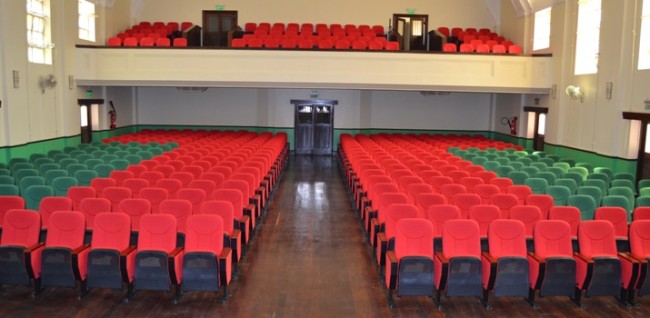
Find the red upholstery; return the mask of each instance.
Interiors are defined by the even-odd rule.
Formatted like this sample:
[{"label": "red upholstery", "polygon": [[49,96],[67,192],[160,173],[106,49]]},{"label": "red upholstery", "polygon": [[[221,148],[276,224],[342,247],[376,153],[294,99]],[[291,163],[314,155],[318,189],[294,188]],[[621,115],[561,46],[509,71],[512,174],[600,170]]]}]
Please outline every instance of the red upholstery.
[{"label": "red upholstery", "polygon": [[89,197],[96,197],[96,190],[89,186],[74,186],[69,188],[67,193],[67,197],[71,199],[73,203],[73,210],[79,210],[79,205],[82,199]]},{"label": "red upholstery", "polygon": [[516,195],[519,200],[519,205],[523,205],[526,204],[526,201],[529,196],[532,195],[532,191],[529,186],[523,185],[511,185],[513,186],[509,186],[506,190],[506,193]]},{"label": "red upholstery", "polygon": [[437,193],[441,193],[442,186],[449,184],[453,184],[454,183],[453,179],[447,176],[437,176],[429,179],[429,183],[433,186],[433,190]]},{"label": "red upholstery", "polygon": [[[30,262],[32,270],[31,274],[33,278],[39,278],[41,270],[41,260],[42,246],[38,247],[40,231],[41,229],[40,214],[30,210],[18,209],[10,209],[3,213],[3,223],[2,233],[0,237],[0,251],[4,247],[19,246],[24,247],[26,253],[31,253]],[[4,281],[4,277],[0,276],[0,280]]]},{"label": "red upholstery", "polygon": [[621,207],[598,207],[595,211],[594,220],[603,220],[611,222],[614,227],[615,237],[618,239],[622,239],[627,240],[628,236],[628,232],[627,213],[625,209]]},{"label": "red upholstery", "polygon": [[477,185],[475,188],[475,192],[482,198],[483,204],[491,204],[491,202],[490,198],[494,195],[500,193],[500,189],[496,185],[492,184],[480,184],[482,185]]},{"label": "red upholstery", "polygon": [[[423,257],[433,259],[433,247],[431,243],[431,238],[433,235],[433,229],[431,224],[426,220],[414,218],[405,218],[398,221],[395,227],[395,243],[394,254],[387,252],[386,264],[392,263],[390,257],[394,257],[397,263],[406,257],[412,256]],[[387,288],[400,288],[397,286],[391,286],[391,280],[389,279],[392,275],[394,269],[390,266],[386,266],[385,273]]]},{"label": "red upholstery", "polygon": [[174,172],[176,172],[176,168],[170,165],[165,164],[161,164],[156,166],[154,166],[152,171],[159,172],[165,177],[163,178],[169,178],[170,175]]},{"label": "red upholstery", "polygon": [[188,42],[187,39],[183,38],[175,38],[173,41],[173,47],[186,47],[188,46]]},{"label": "red upholstery", "polygon": [[163,188],[145,188],[140,190],[139,197],[146,200],[150,202],[151,206],[151,213],[158,213],[159,205],[162,201],[168,199],[169,195],[167,189]]},{"label": "red upholstery", "polygon": [[480,233],[478,224],[473,220],[455,219],[457,220],[449,220],[443,225],[442,242],[442,252],[436,255],[434,262],[435,285],[439,291],[447,288],[443,282],[442,277],[448,275],[448,272],[443,272],[443,265],[449,261],[457,257],[464,257],[474,259],[480,263],[481,252],[480,241]]},{"label": "red upholstery", "polygon": [[[602,220],[583,221],[578,229],[580,252],[576,254],[576,285],[581,290],[586,290],[588,296],[592,293],[596,295],[610,295],[615,296],[624,295],[623,302],[633,299],[633,292],[639,272],[639,261],[624,253],[617,253],[617,248],[614,227],[610,222]],[[577,303],[580,304],[580,294],[576,293]]]},{"label": "red upholstery", "polygon": [[81,201],[78,211],[84,215],[86,222],[86,229],[94,229],[95,219],[98,214],[103,213],[111,212],[111,203],[108,199],[104,198],[86,198]]},{"label": "red upholstery", "polygon": [[166,189],[168,194],[168,198],[171,199],[176,199],[178,190],[179,190],[184,187],[183,186],[182,182],[180,180],[167,178],[168,179],[161,179],[157,181],[155,185],[156,187]]},{"label": "red upholstery", "polygon": [[[230,283],[231,275],[232,254],[229,249],[224,249],[224,222],[220,216],[208,214],[191,215],[187,220],[187,226],[186,237],[184,249],[184,257],[188,258],[195,252],[212,254],[215,258],[224,260],[217,268],[218,273],[211,273],[215,276],[219,276],[221,284],[226,285]],[[191,276],[195,270],[188,270],[189,262],[185,262],[185,268],[189,274],[184,276],[188,281],[184,283],[184,287],[192,287],[193,283],[201,283],[202,277],[210,277],[210,273],[204,273],[201,275]],[[196,282],[192,279],[199,279]]]},{"label": "red upholstery", "polygon": [[480,184],[484,184],[485,183],[482,178],[476,177],[464,177],[458,180],[458,182],[464,186],[467,190],[468,193],[476,193],[475,191],[475,187]]},{"label": "red upholstery", "polygon": [[130,218],[133,231],[139,231],[141,222],[141,218],[145,215],[151,214],[151,203],[147,200],[142,198],[138,199],[131,198],[129,199],[125,199],[121,201],[118,208],[116,212],[126,213]]},{"label": "red upholstery", "polygon": [[[201,206],[206,199],[206,192],[201,189],[186,188],[178,190],[177,197],[180,200],[187,200],[191,205],[191,213],[199,213]],[[179,222],[179,228],[181,225]]]},{"label": "red upholstery", "polygon": [[148,171],[148,168],[146,166],[137,164],[139,165],[129,165],[126,170],[127,171],[132,172],[134,175],[134,177],[139,177],[142,172],[147,171]]},{"label": "red upholstery", "polygon": [[541,215],[543,219],[548,219],[548,215],[550,210],[554,205],[554,201],[552,196],[545,194],[531,194],[526,200],[526,205],[537,206],[540,210]]},{"label": "red upholstery", "polygon": [[443,46],[443,52],[457,52],[457,47],[455,43],[445,43]]},{"label": "red upholstery", "polygon": [[[530,287],[536,289],[540,289],[543,282],[539,279],[548,277],[549,275],[539,275],[544,273],[539,273],[542,269],[541,265],[545,263],[550,258],[557,258],[567,260],[573,260],[573,253],[571,239],[571,229],[567,222],[556,220],[542,220],[537,223],[534,229],[534,240],[535,250],[534,257],[529,257],[530,271]],[[570,292],[574,291],[571,285]]]},{"label": "red upholstery", "polygon": [[527,206],[520,205],[510,208],[510,219],[519,220],[525,225],[526,235],[527,238],[533,238],[533,230],[536,223],[542,220],[541,212],[539,208],[535,206]]},{"label": "red upholstery", "polygon": [[379,231],[383,227],[387,217],[386,212],[391,205],[396,204],[404,204],[408,203],[408,198],[405,194],[397,192],[381,193],[377,199],[378,203],[377,210],[374,211],[374,215],[371,215],[370,220],[370,227],[366,229],[370,235],[369,237],[373,246],[377,245],[376,244],[376,236]]},{"label": "red upholstery", "polygon": [[202,190],[205,194],[205,200],[212,200],[213,198],[213,193],[216,189],[216,185],[214,181],[208,180],[193,180],[189,185],[189,189],[198,189]]},{"label": "red upholstery", "polygon": [[438,205],[433,205],[429,206],[427,210],[427,214],[426,218],[429,220],[433,227],[433,238],[437,238],[442,236],[444,223],[449,220],[456,219],[461,219],[461,214],[460,210],[456,205],[443,204]]},{"label": "red upholstery", "polygon": [[65,197],[46,197],[41,200],[39,207],[39,213],[41,214],[42,228],[49,228],[49,219],[52,214],[57,211],[73,211],[72,203],[72,199]]},{"label": "red upholstery", "polygon": [[4,216],[7,211],[14,209],[25,209],[25,202],[23,198],[19,196],[0,196],[0,229],[3,224]]},{"label": "red upholstery", "polygon": [[122,46],[122,39],[118,37],[110,37],[108,40],[108,46],[117,47]]},{"label": "red upholstery", "polygon": [[383,266],[385,261],[386,251],[393,249],[391,242],[396,235],[396,228],[398,220],[409,218],[417,218],[418,212],[417,207],[411,204],[399,203],[388,206],[385,212],[386,215],[385,220],[384,232],[378,234],[378,240],[376,252],[376,258],[378,265]]},{"label": "red upholstery", "polygon": [[469,215],[469,211],[472,206],[478,205],[482,204],[482,198],[478,194],[472,193],[461,193],[454,195],[453,200],[454,204],[458,206],[460,210],[460,218],[467,219]]},{"label": "red upholstery", "polygon": [[[526,239],[526,232],[524,224],[521,221],[500,219],[492,222],[489,228],[488,235],[489,253],[482,258],[483,272],[483,288],[490,291],[494,286],[490,286],[491,277],[498,274],[495,271],[491,271],[492,260],[497,261],[502,257],[519,258],[525,260],[527,256]],[[519,282],[524,285],[524,294],[527,294],[527,289],[528,281]],[[497,275],[496,281],[500,278]],[[497,281],[492,284],[498,284]]]},{"label": "red upholstery", "polygon": [[577,207],[567,206],[553,206],[549,211],[549,220],[561,220],[566,222],[570,225],[572,238],[577,238],[578,228],[581,221],[581,216],[580,211]]},{"label": "red upholstery", "polygon": [[417,207],[419,208],[420,212],[419,216],[422,218],[426,218],[427,213],[427,209],[432,205],[447,204],[447,198],[441,194],[433,193],[426,193],[424,194],[420,194],[415,197],[415,202]]},{"label": "red upholstery", "polygon": [[172,179],[177,180],[181,182],[182,187],[187,187],[192,180],[194,180],[194,175],[188,172],[184,172],[178,171],[180,172],[175,172],[171,174],[170,174],[169,178]]},{"label": "red upholstery", "polygon": [[225,201],[219,201],[213,200],[213,201],[205,201],[201,208],[201,214],[213,214],[218,215],[224,220],[224,230],[229,236],[231,241],[230,245],[234,252],[234,261],[238,261],[241,257],[241,237],[239,229],[239,222],[234,217],[234,209],[232,203]]},{"label": "red upholstery", "polygon": [[240,224],[240,229],[243,235],[243,242],[244,244],[248,243],[248,230],[250,227],[250,217],[243,214],[242,198],[243,196],[241,191],[233,189],[219,189],[214,192],[214,196],[215,200],[220,201],[224,201],[229,202],[233,207],[234,217]]},{"label": "red upholstery", "polygon": [[147,179],[135,178],[124,179],[122,186],[130,189],[132,193],[132,197],[135,198],[139,198],[140,196],[140,192],[141,190],[150,186],[149,181],[145,180]]},{"label": "red upholstery", "polygon": [[109,187],[116,187],[117,185],[117,180],[116,180],[112,178],[93,178],[90,182],[90,186],[94,188],[96,191],[96,196],[99,197],[103,197],[103,190]]},{"label": "red upholstery", "polygon": [[111,201],[112,211],[117,211],[119,205],[122,200],[131,198],[132,194],[130,189],[123,187],[106,187],[103,192],[103,197]]},{"label": "red upholstery", "polygon": [[155,45],[158,47],[169,47],[171,46],[171,42],[169,38],[163,37],[156,39]]},{"label": "red upholstery", "polygon": [[[114,250],[123,253],[129,248],[129,243],[131,231],[131,221],[128,215],[121,213],[108,213],[105,212],[95,215],[95,225],[93,231],[92,240],[90,248],[90,254],[95,250]],[[133,281],[135,261],[135,253],[128,253],[126,256],[126,266],[127,278],[129,282]],[[89,282],[93,279],[89,274]]]},{"label": "red upholstery", "polygon": [[500,209],[501,213],[501,218],[505,219],[509,218],[510,209],[515,206],[519,204],[519,200],[516,195],[503,193],[501,194],[495,194],[490,197],[491,204],[496,206]]},{"label": "red upholstery", "polygon": [[174,216],[177,221],[177,226],[178,232],[185,233],[185,226],[187,222],[188,217],[192,214],[192,202],[182,199],[169,199],[161,202],[159,206],[159,213],[164,214],[168,214]]},{"label": "red upholstery", "polygon": [[491,184],[496,185],[499,189],[501,193],[507,193],[507,188],[513,185],[514,185],[512,180],[508,178],[502,178],[498,177],[496,178],[490,179],[489,184]]},{"label": "red upholstery", "polygon": [[[110,178],[115,180],[117,186],[123,186],[124,180],[135,177],[133,173],[133,172],[128,171],[124,170],[115,170],[111,172],[109,176]],[[92,186],[92,182],[91,180],[91,184]]]},{"label": "red upholstery", "polygon": [[[168,280],[171,284],[176,285],[182,281],[182,263],[183,251],[179,250],[175,251],[176,247],[177,231],[177,222],[174,216],[166,214],[147,214],[142,216],[140,229],[138,239],[136,257],[138,253],[149,251],[157,251],[165,253],[169,256],[173,256],[173,268],[169,268],[169,272],[175,274],[175,280]],[[138,273],[138,268],[136,268],[136,273],[135,280],[137,289]],[[146,267],[141,270],[146,271]]]},{"label": "red upholstery", "polygon": [[496,206],[492,205],[477,205],[471,207],[469,211],[469,219],[474,220],[480,228],[480,237],[488,237],[488,227],[493,221],[501,218],[501,213],[500,209]]},{"label": "red upholstery", "polygon": [[225,177],[222,173],[214,172],[208,171],[210,172],[205,172],[201,175],[199,179],[202,180],[209,180],[214,182],[215,184],[215,189],[219,189],[221,185],[225,179]]},{"label": "red upholstery", "polygon": [[467,193],[467,191],[464,186],[460,184],[453,183],[451,184],[446,184],[441,186],[440,189],[440,193],[444,195],[446,197],[449,204],[455,204],[454,199],[455,195]]},{"label": "red upholstery", "polygon": [[[85,220],[82,213],[73,211],[55,211],[50,217],[48,231],[45,246],[45,251],[49,248],[57,248],[61,247],[75,251],[83,246],[85,231]],[[73,265],[78,267],[80,279],[85,281],[87,265],[86,267],[88,249],[84,249],[78,253],[78,263]],[[43,275],[46,272],[44,268],[45,264],[42,265]]]},{"label": "red upholstery", "polygon": [[[139,178],[145,179],[149,182],[150,186],[155,186],[156,182],[164,178],[164,176],[162,173],[155,171],[145,171],[141,173],[140,172]],[[153,168],[154,167],[150,168],[153,169]]]},{"label": "red upholstery", "polygon": [[633,216],[633,220],[646,220],[650,219],[650,207],[637,207],[634,209]]}]

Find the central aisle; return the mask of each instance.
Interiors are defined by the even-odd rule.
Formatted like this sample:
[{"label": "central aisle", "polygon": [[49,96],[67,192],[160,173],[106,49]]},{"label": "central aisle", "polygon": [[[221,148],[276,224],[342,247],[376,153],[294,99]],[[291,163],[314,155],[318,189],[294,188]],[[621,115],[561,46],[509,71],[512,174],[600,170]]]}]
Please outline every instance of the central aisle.
[{"label": "central aisle", "polygon": [[337,169],[336,157],[295,156],[291,158],[280,185],[275,192],[262,225],[255,237],[253,245],[240,269],[242,274],[235,283],[237,287],[233,292],[231,300],[235,300],[238,305],[233,312],[242,317],[358,317],[362,316],[383,317],[391,315],[385,301],[376,269],[372,263],[346,194],[343,182]]}]

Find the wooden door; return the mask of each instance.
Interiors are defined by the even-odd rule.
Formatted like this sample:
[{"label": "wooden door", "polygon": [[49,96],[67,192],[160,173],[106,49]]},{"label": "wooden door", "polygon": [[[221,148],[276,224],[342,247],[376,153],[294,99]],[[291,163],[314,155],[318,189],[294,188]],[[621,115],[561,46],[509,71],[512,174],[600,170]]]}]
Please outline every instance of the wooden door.
[{"label": "wooden door", "polygon": [[333,132],[334,106],[338,101],[318,100],[292,100],[291,103],[295,105],[294,146],[294,150],[296,154],[304,154],[331,155],[333,144]]},{"label": "wooden door", "polygon": [[208,46],[227,47],[229,44],[229,34],[237,29],[237,11],[203,11],[203,46]]}]

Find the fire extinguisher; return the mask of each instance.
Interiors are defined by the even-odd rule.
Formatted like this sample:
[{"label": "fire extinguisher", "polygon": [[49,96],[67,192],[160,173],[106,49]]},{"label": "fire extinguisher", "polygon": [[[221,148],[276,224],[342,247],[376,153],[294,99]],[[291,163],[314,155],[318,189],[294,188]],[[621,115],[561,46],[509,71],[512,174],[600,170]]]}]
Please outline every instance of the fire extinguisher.
[{"label": "fire extinguisher", "polygon": [[112,101],[109,101],[111,109],[108,113],[110,117],[110,129],[115,129],[116,127],[117,114],[114,106]]},{"label": "fire extinguisher", "polygon": [[503,117],[501,120],[501,124],[504,125],[508,125],[510,129],[510,134],[513,135],[517,135],[517,125],[518,117],[515,116],[510,118],[506,117]]}]

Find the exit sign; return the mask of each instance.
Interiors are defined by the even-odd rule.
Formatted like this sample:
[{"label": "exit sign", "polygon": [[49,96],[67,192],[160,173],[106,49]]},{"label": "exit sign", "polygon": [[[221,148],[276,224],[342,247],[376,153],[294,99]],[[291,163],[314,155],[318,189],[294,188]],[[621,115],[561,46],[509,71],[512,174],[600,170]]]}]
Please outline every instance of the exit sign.
[{"label": "exit sign", "polygon": [[415,14],[416,10],[415,8],[408,8],[406,9],[407,13],[408,14]]},{"label": "exit sign", "polygon": [[223,11],[225,9],[225,5],[216,5],[216,10],[219,11]]}]

